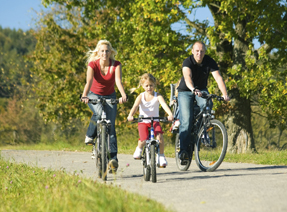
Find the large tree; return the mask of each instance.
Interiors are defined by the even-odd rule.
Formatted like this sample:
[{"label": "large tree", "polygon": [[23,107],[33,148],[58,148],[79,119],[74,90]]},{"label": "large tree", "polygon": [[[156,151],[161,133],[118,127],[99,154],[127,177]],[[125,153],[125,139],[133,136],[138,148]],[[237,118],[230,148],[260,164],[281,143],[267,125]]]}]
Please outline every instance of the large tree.
[{"label": "large tree", "polygon": [[[286,70],[284,66],[286,62],[286,1],[263,0],[259,1],[248,0],[244,1],[230,0],[214,1],[210,0],[200,1],[182,1],[138,0],[134,1],[112,0],[99,1],[89,0],[85,1],[71,0],[42,0],[46,4],[55,4],[63,6],[59,10],[59,15],[55,11],[43,18],[43,27],[38,33],[39,44],[36,51],[35,58],[38,63],[37,70],[43,81],[42,85],[47,88],[52,97],[47,99],[49,105],[42,104],[46,109],[48,117],[52,117],[56,120],[65,113],[68,117],[76,115],[80,105],[74,102],[77,93],[81,92],[83,86],[85,68],[83,55],[86,50],[86,46],[93,48],[96,41],[104,38],[110,40],[119,52],[117,59],[123,63],[124,79],[125,88],[137,86],[138,76],[145,72],[152,72],[160,81],[159,89],[162,93],[169,83],[174,82],[182,75],[180,71],[182,61],[190,52],[190,47],[195,40],[204,40],[208,45],[208,54],[215,58],[225,79],[233,99],[227,109],[225,122],[229,136],[229,145],[230,151],[237,151],[237,146],[244,144],[249,151],[255,148],[251,119],[251,104],[256,103],[269,114],[269,118],[284,127],[286,119],[286,95],[281,95],[286,93]],[[206,20],[202,22],[190,19],[187,13],[202,7],[208,7],[215,21],[212,25]],[[189,38],[171,30],[171,25],[178,21],[187,26]],[[260,49],[254,49],[253,42],[256,38],[261,44]],[[218,92],[212,80],[211,91]]]}]

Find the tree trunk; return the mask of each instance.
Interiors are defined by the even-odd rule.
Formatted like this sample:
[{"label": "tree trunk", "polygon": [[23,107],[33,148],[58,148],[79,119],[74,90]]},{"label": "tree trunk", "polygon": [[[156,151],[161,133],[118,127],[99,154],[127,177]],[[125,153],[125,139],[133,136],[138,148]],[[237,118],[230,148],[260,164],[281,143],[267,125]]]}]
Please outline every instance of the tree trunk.
[{"label": "tree trunk", "polygon": [[228,138],[228,152],[233,153],[242,153],[251,152],[255,151],[255,144],[253,136],[253,132],[251,122],[251,111],[250,100],[243,98],[239,97],[239,93],[237,90],[237,96],[234,90],[233,92],[234,94],[233,100],[231,102],[233,109],[226,117],[227,117],[225,124],[227,130]]}]

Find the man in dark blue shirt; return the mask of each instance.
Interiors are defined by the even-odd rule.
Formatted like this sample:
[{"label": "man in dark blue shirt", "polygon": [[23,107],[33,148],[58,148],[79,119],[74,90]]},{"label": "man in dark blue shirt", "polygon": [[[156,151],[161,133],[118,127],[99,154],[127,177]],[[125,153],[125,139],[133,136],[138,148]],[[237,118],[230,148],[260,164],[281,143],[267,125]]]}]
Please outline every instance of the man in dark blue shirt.
[{"label": "man in dark blue shirt", "polygon": [[225,101],[229,101],[230,99],[228,95],[225,83],[221,75],[217,64],[212,58],[205,54],[206,50],[205,43],[198,41],[194,43],[192,50],[192,55],[185,59],[183,63],[182,68],[183,76],[178,87],[179,116],[180,122],[179,130],[180,148],[179,157],[183,165],[187,160],[191,159],[192,153],[188,149],[188,145],[191,140],[191,134],[193,119],[194,100],[196,99],[198,106],[202,109],[206,103],[206,99],[201,98],[202,94],[202,91],[208,92],[207,87],[207,82],[210,71],[216,81]]}]

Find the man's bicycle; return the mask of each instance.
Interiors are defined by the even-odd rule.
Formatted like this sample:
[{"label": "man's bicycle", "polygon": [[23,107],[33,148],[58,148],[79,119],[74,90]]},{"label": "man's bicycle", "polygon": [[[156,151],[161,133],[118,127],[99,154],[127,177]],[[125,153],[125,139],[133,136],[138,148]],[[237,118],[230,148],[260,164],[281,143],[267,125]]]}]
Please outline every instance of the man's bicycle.
[{"label": "man's bicycle", "polygon": [[140,159],[142,160],[143,164],[143,176],[145,181],[150,181],[150,176],[152,179],[153,183],[157,182],[156,169],[157,165],[159,168],[159,162],[157,161],[159,150],[159,140],[155,139],[153,123],[156,119],[156,121],[165,122],[169,122],[167,118],[165,117],[140,117],[138,118],[134,118],[133,123],[138,122],[142,122],[143,119],[151,120],[151,126],[149,129],[149,139],[146,140],[146,143],[143,149],[142,154]]},{"label": "man's bicycle", "polygon": [[103,98],[95,99],[89,99],[89,103],[96,104],[101,104],[103,109],[102,110],[101,119],[98,120],[96,124],[97,124],[97,133],[96,142],[92,143],[92,155],[92,159],[95,159],[96,167],[96,172],[99,178],[102,178],[102,180],[106,181],[107,179],[108,162],[108,158],[110,154],[110,138],[109,133],[111,126],[111,122],[106,117],[106,113],[104,109],[105,108],[104,106],[108,103],[112,104],[116,104],[119,103],[119,99],[108,99],[101,97]]},{"label": "man's bicycle", "polygon": [[[175,154],[176,162],[178,169],[182,171],[186,171],[190,166],[193,152],[195,149],[195,160],[198,167],[203,171],[207,171],[211,172],[216,170],[220,165],[224,159],[226,153],[228,142],[228,138],[226,130],[223,124],[218,120],[214,119],[214,111],[210,110],[210,103],[211,99],[218,99],[216,100],[221,101],[225,100],[221,97],[213,94],[203,93],[202,98],[206,98],[206,105],[201,112],[198,106],[194,108],[194,116],[192,132],[192,138],[197,142],[195,143],[190,142],[189,147],[189,156],[190,160],[184,163],[179,159],[180,143],[178,128],[171,131],[176,134],[175,139]],[[178,110],[178,106],[177,97],[174,96],[174,84],[171,85],[172,90],[170,99],[173,103],[173,114]]]}]

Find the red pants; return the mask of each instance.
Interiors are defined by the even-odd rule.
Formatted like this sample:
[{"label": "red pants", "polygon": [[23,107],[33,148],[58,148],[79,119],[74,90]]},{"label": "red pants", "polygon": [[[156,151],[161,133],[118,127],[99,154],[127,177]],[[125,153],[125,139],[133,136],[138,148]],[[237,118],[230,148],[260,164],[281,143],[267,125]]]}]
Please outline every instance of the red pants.
[{"label": "red pants", "polygon": [[[148,140],[149,139],[148,135],[149,137],[149,132],[148,128],[152,127],[151,126],[151,123],[138,123],[138,129],[141,142],[142,141]],[[158,134],[163,134],[163,132],[159,122],[155,122],[153,123],[155,138],[157,135]]]}]

